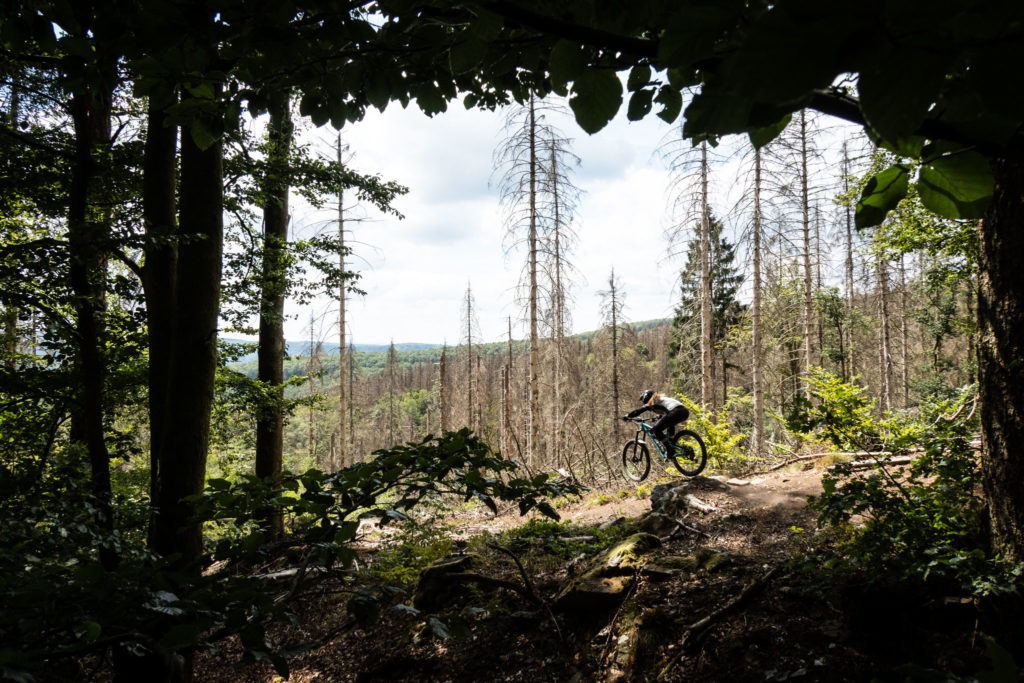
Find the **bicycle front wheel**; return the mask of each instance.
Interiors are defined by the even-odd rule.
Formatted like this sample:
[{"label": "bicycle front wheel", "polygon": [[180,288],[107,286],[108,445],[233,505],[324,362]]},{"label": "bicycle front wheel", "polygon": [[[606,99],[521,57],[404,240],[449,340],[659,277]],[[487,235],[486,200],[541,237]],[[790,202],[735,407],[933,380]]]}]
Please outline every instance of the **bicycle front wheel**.
[{"label": "bicycle front wheel", "polygon": [[622,454],[623,474],[629,479],[637,482],[642,481],[648,476],[650,468],[650,458],[648,449],[645,443],[634,440],[625,444]]},{"label": "bicycle front wheel", "polygon": [[672,442],[673,450],[672,457],[677,470],[685,476],[695,476],[704,470],[707,462],[707,451],[704,443],[700,436],[691,430],[682,430],[674,436]]}]

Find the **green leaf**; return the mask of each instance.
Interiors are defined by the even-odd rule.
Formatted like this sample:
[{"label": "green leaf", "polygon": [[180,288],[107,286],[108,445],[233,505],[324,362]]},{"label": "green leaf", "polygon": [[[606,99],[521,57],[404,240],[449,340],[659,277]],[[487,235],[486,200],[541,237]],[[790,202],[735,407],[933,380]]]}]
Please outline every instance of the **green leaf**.
[{"label": "green leaf", "polygon": [[417,618],[421,615],[421,611],[409,605],[399,603],[389,608],[393,611],[412,617]]},{"label": "green leaf", "polygon": [[385,74],[379,71],[370,71],[367,75],[367,79],[364,83],[362,92],[367,102],[382,112],[385,110],[392,97],[391,87]]},{"label": "green leaf", "polygon": [[634,91],[630,99],[627,111],[627,120],[634,121],[642,120],[652,109],[652,99],[654,94],[652,90],[648,89],[643,89]]},{"label": "green leaf", "polygon": [[663,85],[654,99],[655,102],[663,105],[662,110],[656,115],[667,123],[673,123],[677,118],[682,108],[683,102],[681,92],[671,85]]},{"label": "green leaf", "polygon": [[974,150],[947,154],[925,163],[921,169],[918,186],[918,190],[923,206],[944,217],[959,219],[975,219],[983,216],[991,200],[994,187],[994,181],[988,161]]},{"label": "green leaf", "polygon": [[618,111],[622,103],[623,89],[622,84],[614,70],[589,68],[573,83],[569,104],[579,125],[590,135],[599,131],[609,123]]},{"label": "green leaf", "polygon": [[627,89],[632,92],[639,90],[650,83],[652,70],[649,64],[637,64],[630,71],[627,81]]},{"label": "green leaf", "polygon": [[214,99],[214,90],[212,84],[208,82],[201,82],[195,85],[189,84],[185,84],[185,87],[188,93],[197,99],[212,100]]},{"label": "green leaf", "polygon": [[190,127],[190,134],[193,141],[199,149],[206,150],[216,142],[217,138],[212,133],[202,120],[196,119]]},{"label": "green leaf", "polygon": [[441,639],[448,639],[452,636],[448,626],[435,616],[432,615],[427,618],[426,623],[432,635]]},{"label": "green leaf", "polygon": [[696,95],[686,109],[683,135],[688,138],[694,138],[701,135],[716,136],[739,133],[775,125],[792,111],[792,107],[774,105],[756,102],[746,97],[716,90],[705,89]]},{"label": "green leaf", "polygon": [[866,185],[856,207],[855,224],[858,229],[880,224],[887,214],[891,210],[906,196],[908,189],[909,170],[905,165],[896,164],[882,171],[871,178]]},{"label": "green leaf", "polygon": [[556,521],[560,519],[560,516],[556,510],[546,501],[541,501],[536,505],[537,510],[546,516]]},{"label": "green leaf", "polygon": [[483,60],[487,53],[488,43],[481,39],[471,36],[467,40],[454,44],[449,51],[449,64],[453,74],[461,74],[476,70]]},{"label": "green leaf", "polygon": [[848,59],[843,52],[848,40],[861,28],[860,23],[851,19],[858,17],[850,12],[848,21],[837,22],[829,12],[797,12],[781,10],[761,13],[757,20],[746,30],[737,49],[728,56],[718,72],[716,85],[754,101],[780,105],[788,105],[803,98],[814,89],[828,87],[843,70]]},{"label": "green leaf", "polygon": [[664,31],[658,44],[658,60],[660,64],[675,67],[686,67],[713,54],[715,45],[724,32],[735,27],[738,19],[737,13],[743,11],[743,3],[718,0],[718,2],[699,3],[686,3],[666,22]]},{"label": "green leaf", "polygon": [[947,60],[933,52],[916,49],[894,48],[880,53],[872,63],[862,68],[858,81],[858,90],[860,105],[869,126],[885,141],[895,141],[910,137],[916,132],[928,114],[930,106],[935,102],[946,78]]},{"label": "green leaf", "polygon": [[587,67],[587,58],[586,53],[580,45],[568,40],[559,40],[552,49],[550,55],[550,78],[553,89],[558,90],[571,82],[575,81],[583,75]]},{"label": "green leaf", "polygon": [[95,642],[100,636],[102,632],[102,628],[100,624],[94,621],[87,621],[82,623],[76,631],[80,638],[90,643]]},{"label": "green leaf", "polygon": [[791,120],[791,114],[788,114],[776,124],[752,130],[748,133],[751,144],[757,149],[761,149],[773,140],[784,130]]}]

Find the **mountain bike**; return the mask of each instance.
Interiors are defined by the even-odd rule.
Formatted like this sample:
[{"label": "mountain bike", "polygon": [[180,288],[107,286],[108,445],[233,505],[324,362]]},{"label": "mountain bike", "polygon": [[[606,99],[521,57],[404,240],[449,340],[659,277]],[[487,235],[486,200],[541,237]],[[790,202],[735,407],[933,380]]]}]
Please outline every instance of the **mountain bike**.
[{"label": "mountain bike", "polygon": [[635,438],[625,444],[622,454],[623,474],[632,481],[643,481],[649,474],[651,461],[647,441],[649,435],[656,451],[663,460],[672,461],[678,471],[685,476],[696,476],[705,468],[707,461],[707,449],[702,439],[696,432],[686,429],[677,431],[664,442],[653,436],[653,428],[649,423],[650,418],[626,418],[638,424]]}]

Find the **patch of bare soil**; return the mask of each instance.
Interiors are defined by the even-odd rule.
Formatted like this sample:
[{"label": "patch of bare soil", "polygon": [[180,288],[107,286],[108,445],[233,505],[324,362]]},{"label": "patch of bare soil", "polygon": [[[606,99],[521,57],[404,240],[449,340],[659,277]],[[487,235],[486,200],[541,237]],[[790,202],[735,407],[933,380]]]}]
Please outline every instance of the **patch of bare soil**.
[{"label": "patch of bare soil", "polygon": [[[292,659],[292,681],[656,681],[834,681],[907,680],[902,666],[915,663],[958,674],[983,668],[980,644],[970,642],[977,615],[968,604],[920,606],[901,594],[895,585],[891,594],[859,591],[857,586],[828,584],[821,573],[803,571],[792,561],[817,552],[823,542],[806,507],[807,496],[820,492],[820,470],[793,469],[726,483],[698,478],[692,490],[703,511],[690,507],[651,559],[716,552],[725,559],[714,568],[672,575],[641,574],[624,603],[614,609],[558,614],[535,605],[513,590],[473,588],[462,592],[437,617],[454,624],[467,608],[474,608],[472,634],[441,640],[426,636],[421,620],[402,611],[386,610],[374,628],[360,629],[344,610],[352,588],[339,582],[326,584],[302,603],[298,625],[274,631],[279,643],[329,641]],[[651,510],[650,500],[631,495],[605,498],[602,505],[581,504],[560,510],[563,520],[586,527],[624,517],[633,521]],[[544,560],[526,548],[512,548],[520,556],[534,592],[549,606],[576,568],[568,561]],[[217,657],[200,658],[198,681],[273,681],[276,677],[269,665],[236,666],[237,652],[230,647]],[[458,535],[493,533],[524,523],[515,511],[496,518],[468,518],[455,525]],[[522,585],[522,575],[512,559],[497,552],[479,572]]]}]

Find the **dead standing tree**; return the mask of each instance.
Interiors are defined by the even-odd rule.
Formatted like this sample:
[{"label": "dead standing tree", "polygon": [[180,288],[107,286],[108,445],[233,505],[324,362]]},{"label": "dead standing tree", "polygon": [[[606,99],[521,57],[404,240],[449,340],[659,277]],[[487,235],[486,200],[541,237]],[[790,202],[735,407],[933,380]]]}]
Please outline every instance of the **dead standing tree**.
[{"label": "dead standing tree", "polygon": [[694,231],[697,235],[701,250],[699,298],[700,319],[700,333],[699,337],[701,374],[700,383],[701,405],[706,408],[713,404],[712,319],[710,223],[711,212],[710,197],[712,166],[722,160],[709,146],[706,140],[696,144],[682,137],[681,128],[679,134],[668,139],[662,147],[662,154],[668,160],[670,169],[669,208],[672,217],[668,235],[671,253],[678,253],[683,245],[690,241],[687,236]]},{"label": "dead standing tree", "polygon": [[[528,385],[529,429],[526,451],[528,464],[533,465],[544,450],[541,439],[540,342],[541,307],[544,300],[541,279],[546,268],[560,283],[565,273],[565,241],[575,199],[566,168],[552,168],[552,164],[564,164],[571,159],[566,140],[551,124],[549,117],[563,109],[552,101],[541,100],[531,95],[527,101],[508,110],[505,125],[506,137],[495,152],[494,159],[502,205],[505,210],[506,254],[523,247],[528,257],[520,281],[519,300],[525,310],[529,329],[529,381]],[[545,268],[546,257],[554,253],[560,261],[557,266]],[[565,321],[564,300],[556,306]],[[551,247],[553,236],[560,240],[557,250]]]}]

